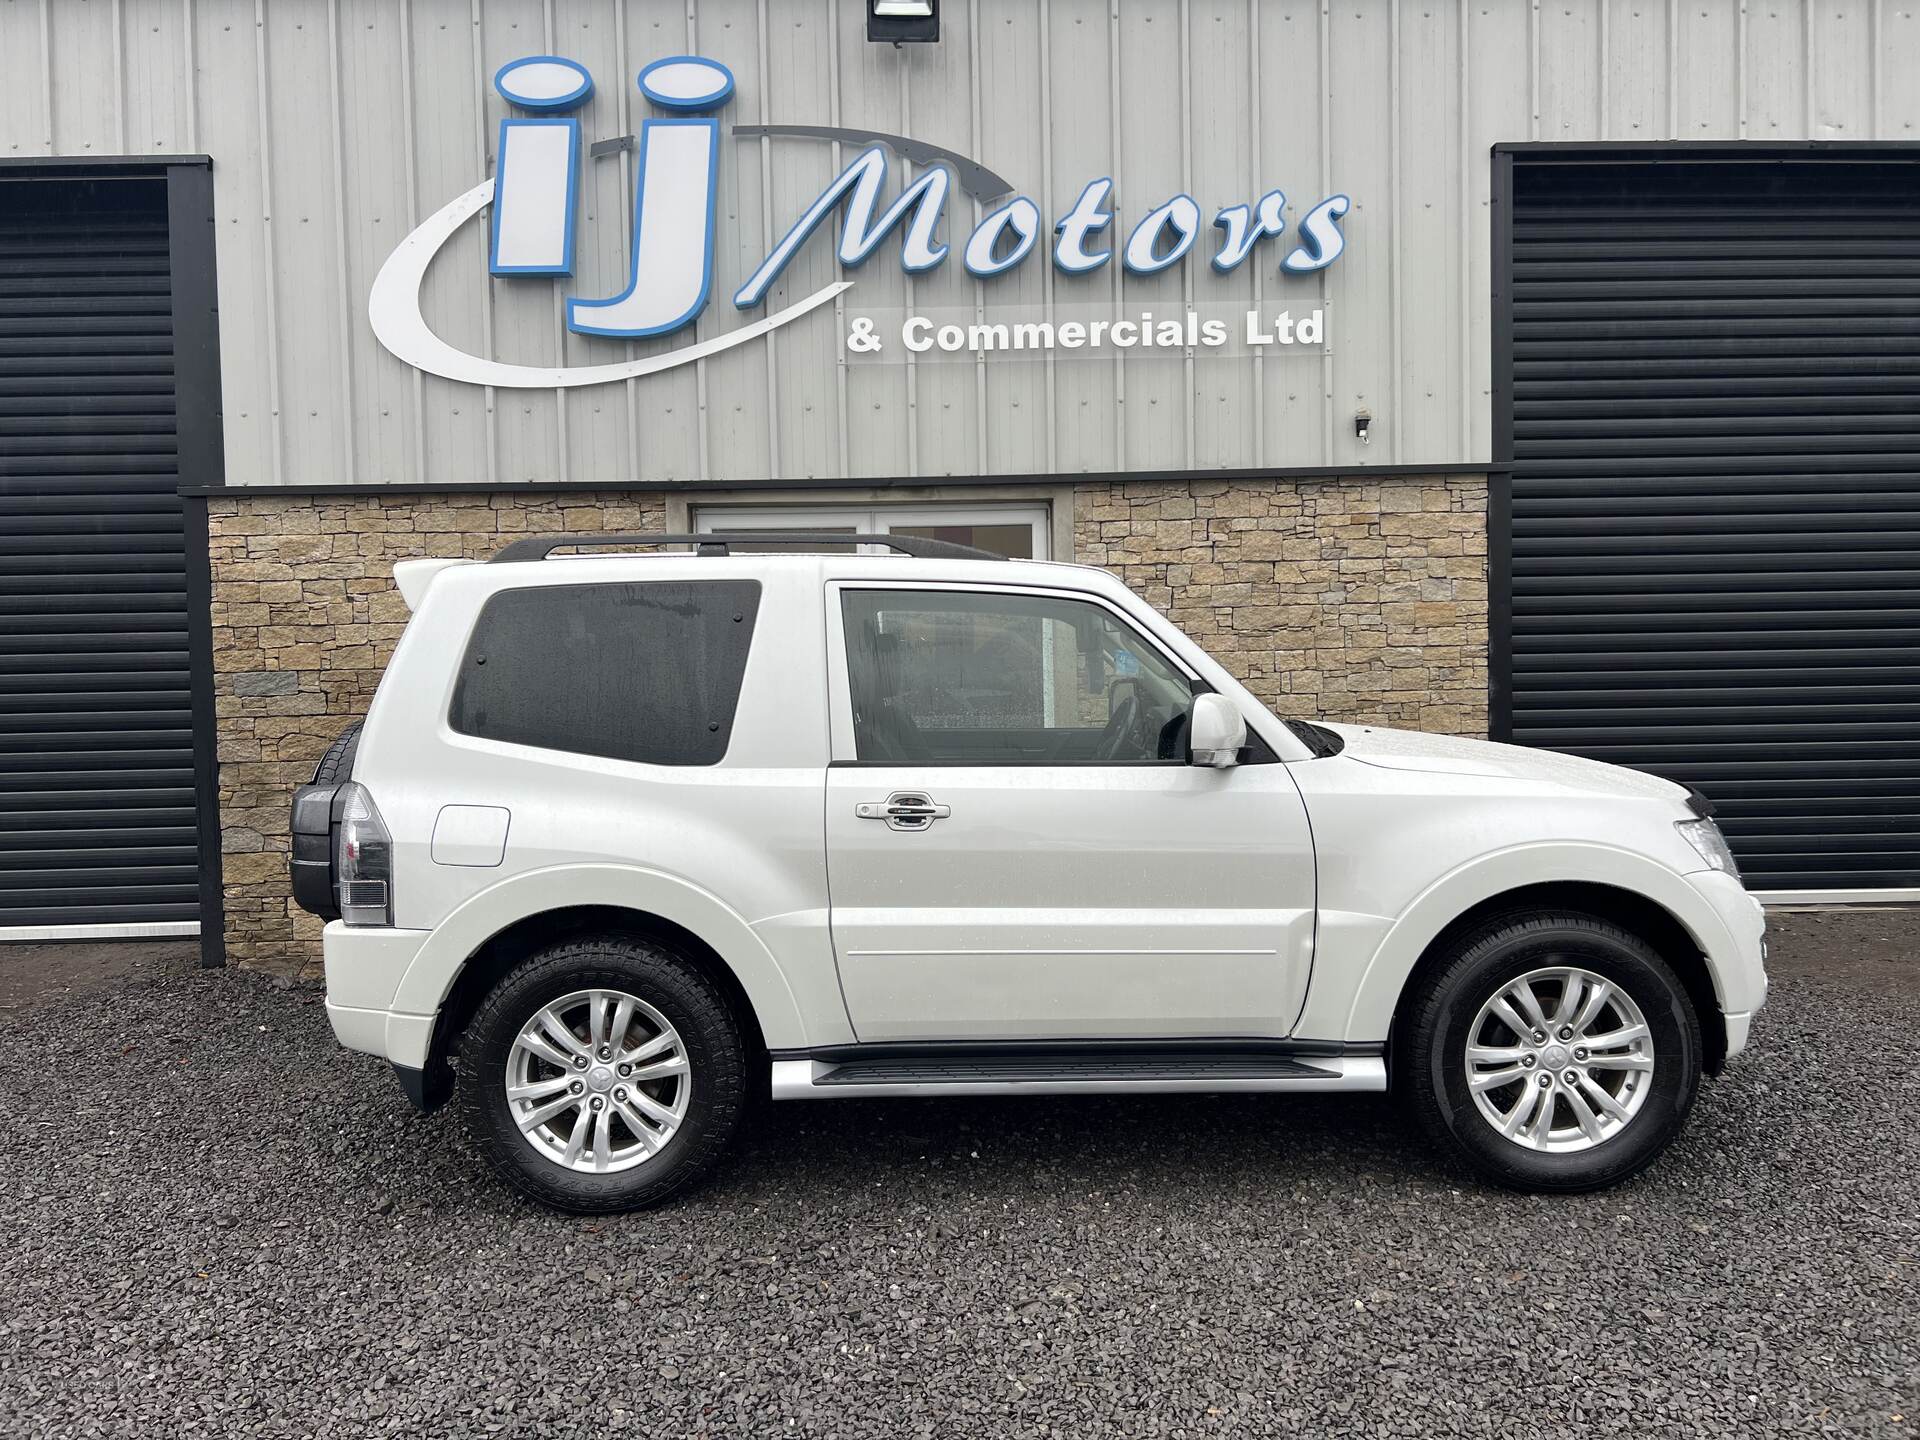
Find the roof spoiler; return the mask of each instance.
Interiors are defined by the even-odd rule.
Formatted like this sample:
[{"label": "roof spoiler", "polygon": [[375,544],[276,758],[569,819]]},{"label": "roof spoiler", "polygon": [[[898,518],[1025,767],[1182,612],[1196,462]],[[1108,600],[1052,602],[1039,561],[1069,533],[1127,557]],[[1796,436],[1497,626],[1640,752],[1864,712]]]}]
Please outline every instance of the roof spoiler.
[{"label": "roof spoiler", "polygon": [[410,612],[416,611],[435,578],[447,569],[476,562],[462,558],[412,558],[395,562],[393,571],[395,582]]}]

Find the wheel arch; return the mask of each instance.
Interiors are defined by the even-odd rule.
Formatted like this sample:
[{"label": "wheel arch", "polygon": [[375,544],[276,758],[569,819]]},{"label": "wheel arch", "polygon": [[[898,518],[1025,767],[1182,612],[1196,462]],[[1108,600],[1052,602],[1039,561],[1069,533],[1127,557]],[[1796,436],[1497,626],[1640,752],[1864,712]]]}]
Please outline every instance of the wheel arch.
[{"label": "wheel arch", "polygon": [[[1584,881],[1547,881],[1521,886],[1484,898],[1446,924],[1423,949],[1400,988],[1402,1002],[1443,962],[1462,938],[1505,917],[1544,910],[1573,911],[1610,922],[1646,941],[1671,968],[1684,986],[1699,1019],[1704,1050],[1703,1063],[1708,1073],[1718,1073],[1726,1058],[1727,1034],[1712,975],[1700,944],[1675,914],[1644,894],[1613,885]],[[1405,1016],[1405,1004],[1397,1002],[1389,1038],[1389,1056],[1397,1046]]]},{"label": "wheel arch", "polygon": [[[1369,956],[1350,968],[1327,964],[1328,956],[1319,956],[1300,1034],[1349,1041],[1390,1042],[1403,997],[1461,930],[1508,911],[1546,906],[1584,910],[1645,936],[1682,980],[1699,1016],[1710,1069],[1719,1065],[1727,1049],[1722,988],[1713,957],[1735,954],[1733,937],[1709,901],[1677,871],[1637,853],[1606,845],[1575,843],[1520,847],[1483,855],[1437,880],[1384,925],[1384,934]],[[1346,979],[1316,996],[1323,979],[1333,980],[1343,970]]]},{"label": "wheel arch", "polygon": [[440,921],[401,977],[392,1008],[399,1016],[434,1017],[429,1048],[437,1060],[471,1014],[477,998],[514,964],[556,939],[600,930],[649,938],[671,947],[708,971],[738,1010],[750,1042],[763,1047],[808,1044],[800,1005],[779,962],[745,919],[712,894],[674,875],[630,866],[596,865],[545,868],[515,875],[470,898]]},{"label": "wheel arch", "polygon": [[473,1015],[495,985],[522,962],[561,940],[594,935],[634,938],[661,945],[698,966],[721,991],[739,1023],[750,1054],[765,1055],[767,1044],[750,994],[720,953],[693,931],[662,916],[627,906],[582,903],[528,914],[486,939],[456,974],[436,1016],[430,1061],[437,1064],[453,1052]]}]

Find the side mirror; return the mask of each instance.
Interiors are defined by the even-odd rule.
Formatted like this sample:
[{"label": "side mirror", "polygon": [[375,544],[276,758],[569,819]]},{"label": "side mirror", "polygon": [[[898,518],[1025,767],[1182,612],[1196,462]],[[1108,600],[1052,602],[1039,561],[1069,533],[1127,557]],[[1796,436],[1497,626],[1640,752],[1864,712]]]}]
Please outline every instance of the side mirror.
[{"label": "side mirror", "polygon": [[1203,693],[1194,698],[1189,717],[1189,764],[1224,769],[1238,763],[1238,752],[1248,743],[1244,718],[1230,699],[1215,693]]}]

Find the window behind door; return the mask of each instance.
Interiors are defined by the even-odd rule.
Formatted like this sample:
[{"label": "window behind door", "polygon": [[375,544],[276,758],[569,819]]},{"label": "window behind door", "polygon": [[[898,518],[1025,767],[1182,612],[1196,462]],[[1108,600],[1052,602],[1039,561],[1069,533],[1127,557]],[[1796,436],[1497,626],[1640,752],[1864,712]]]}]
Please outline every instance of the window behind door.
[{"label": "window behind door", "polygon": [[666,765],[713,765],[726,755],[762,589],[756,580],[541,586],[503,590],[484,603],[467,649],[448,718],[453,730],[473,737],[609,758]]},{"label": "window behind door", "polygon": [[1095,603],[1048,596],[954,591],[848,590],[843,605],[857,756],[862,761],[907,764],[1144,764],[1184,762],[1192,684],[1162,653],[1117,616]]}]

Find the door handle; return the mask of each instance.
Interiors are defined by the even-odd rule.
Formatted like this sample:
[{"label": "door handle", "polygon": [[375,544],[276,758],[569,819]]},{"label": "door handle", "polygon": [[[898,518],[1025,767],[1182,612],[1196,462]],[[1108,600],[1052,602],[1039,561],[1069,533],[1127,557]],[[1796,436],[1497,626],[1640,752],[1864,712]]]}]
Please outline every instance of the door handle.
[{"label": "door handle", "polygon": [[916,831],[928,829],[933,821],[950,817],[950,806],[933,802],[926,794],[918,792],[895,792],[884,801],[856,803],[855,811],[856,818],[882,820],[892,829],[898,831]]}]

